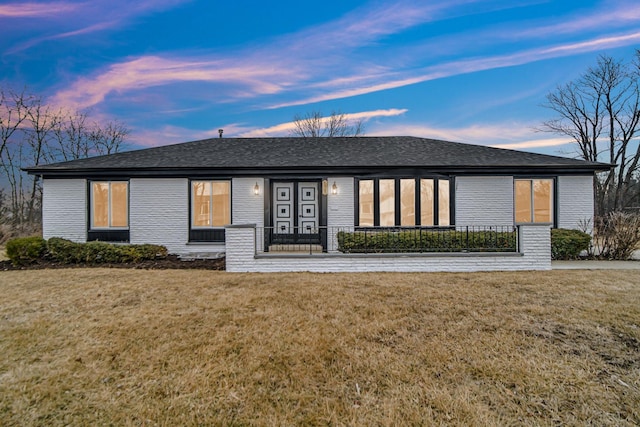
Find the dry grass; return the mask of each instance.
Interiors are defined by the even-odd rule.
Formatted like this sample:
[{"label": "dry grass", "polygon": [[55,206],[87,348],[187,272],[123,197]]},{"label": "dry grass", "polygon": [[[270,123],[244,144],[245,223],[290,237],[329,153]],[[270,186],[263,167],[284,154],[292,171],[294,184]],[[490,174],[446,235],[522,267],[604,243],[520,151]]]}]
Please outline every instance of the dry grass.
[{"label": "dry grass", "polygon": [[640,276],[628,271],[559,271],[540,273],[445,274],[234,274],[204,271],[160,271],[77,269],[48,271],[13,271],[0,274],[0,425],[578,425],[640,425]]}]

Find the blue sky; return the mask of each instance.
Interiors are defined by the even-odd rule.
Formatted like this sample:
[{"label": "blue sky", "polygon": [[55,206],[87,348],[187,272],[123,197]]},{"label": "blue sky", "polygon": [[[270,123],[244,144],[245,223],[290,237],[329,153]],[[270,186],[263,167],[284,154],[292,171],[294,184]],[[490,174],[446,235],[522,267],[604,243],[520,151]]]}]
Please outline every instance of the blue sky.
[{"label": "blue sky", "polygon": [[225,137],[289,135],[294,115],[319,110],[329,115],[334,109],[365,121],[366,135],[411,135],[555,154],[574,155],[566,138],[534,130],[553,113],[544,107],[545,95],[559,85],[577,78],[604,53],[630,62],[640,44],[640,3],[636,0],[596,1],[530,0],[336,1],[311,2],[291,1],[102,0],[64,1],[0,1],[0,84],[41,94],[50,105],[89,111],[97,120],[120,120],[132,130],[129,140],[132,147],[151,146],[215,137],[223,127]]}]

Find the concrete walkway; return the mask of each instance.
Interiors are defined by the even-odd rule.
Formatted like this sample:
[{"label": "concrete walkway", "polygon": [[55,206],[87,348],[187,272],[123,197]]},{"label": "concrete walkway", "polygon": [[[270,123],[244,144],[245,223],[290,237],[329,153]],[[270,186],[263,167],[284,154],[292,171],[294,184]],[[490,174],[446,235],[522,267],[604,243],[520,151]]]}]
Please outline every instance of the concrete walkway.
[{"label": "concrete walkway", "polygon": [[640,260],[622,261],[605,261],[583,260],[581,261],[552,261],[552,269],[555,270],[580,269],[593,270],[605,269],[628,270],[640,270]]}]

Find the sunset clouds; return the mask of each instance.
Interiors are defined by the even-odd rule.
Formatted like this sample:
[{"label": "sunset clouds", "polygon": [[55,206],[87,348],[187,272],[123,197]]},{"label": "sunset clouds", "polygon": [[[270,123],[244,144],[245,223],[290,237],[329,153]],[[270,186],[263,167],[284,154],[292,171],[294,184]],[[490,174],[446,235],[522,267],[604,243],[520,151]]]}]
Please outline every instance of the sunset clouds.
[{"label": "sunset clouds", "polygon": [[367,134],[411,134],[517,148],[552,149],[567,142],[523,130],[504,123],[540,123],[546,113],[541,107],[546,92],[576,76],[603,53],[631,55],[640,42],[640,5],[635,1],[512,2],[505,0],[458,0],[327,3],[321,11],[302,4],[297,11],[278,4],[212,4],[202,0],[96,1],[11,2],[0,5],[0,24],[9,29],[9,36],[0,41],[4,84],[35,87],[53,105],[82,110],[89,109],[128,122],[140,143],[164,138],[194,139],[226,126],[225,135],[250,136],[287,135],[294,114],[314,110],[339,110],[368,121]]}]

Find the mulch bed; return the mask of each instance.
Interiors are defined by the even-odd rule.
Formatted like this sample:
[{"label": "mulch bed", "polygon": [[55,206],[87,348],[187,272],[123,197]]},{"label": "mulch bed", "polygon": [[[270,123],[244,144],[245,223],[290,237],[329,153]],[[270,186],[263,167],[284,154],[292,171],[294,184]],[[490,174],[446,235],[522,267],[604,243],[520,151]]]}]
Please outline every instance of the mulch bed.
[{"label": "mulch bed", "polygon": [[225,258],[212,259],[181,260],[175,255],[168,255],[165,259],[150,260],[133,263],[123,263],[79,264],[63,264],[49,260],[41,260],[36,263],[24,266],[14,266],[9,260],[0,261],[0,271],[17,270],[50,269],[73,268],[118,268],[141,269],[193,269],[214,270],[225,271]]}]

